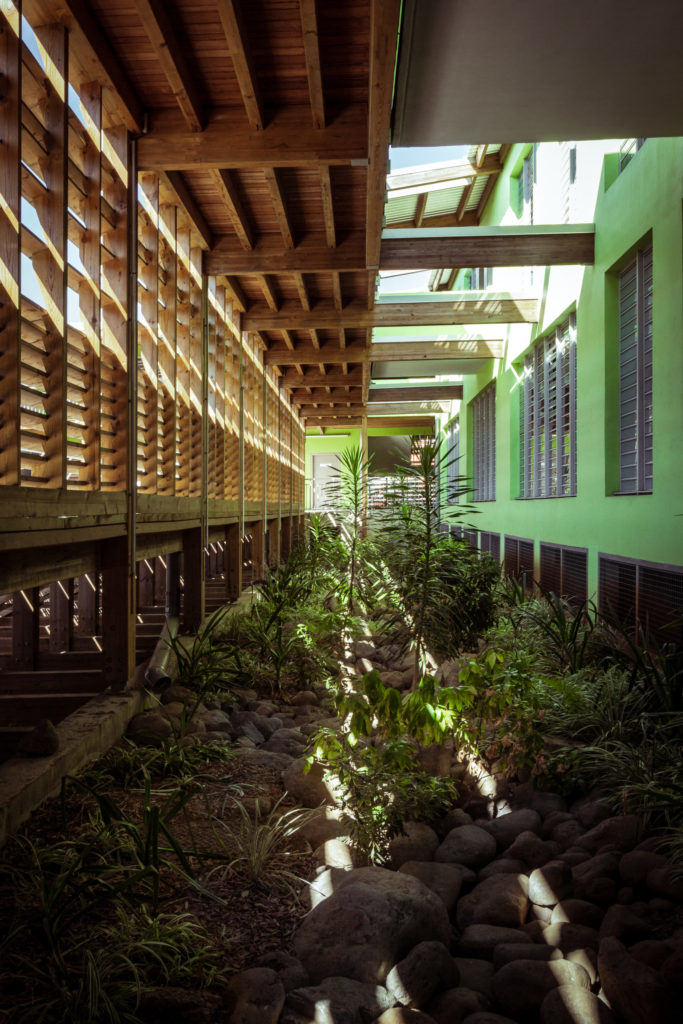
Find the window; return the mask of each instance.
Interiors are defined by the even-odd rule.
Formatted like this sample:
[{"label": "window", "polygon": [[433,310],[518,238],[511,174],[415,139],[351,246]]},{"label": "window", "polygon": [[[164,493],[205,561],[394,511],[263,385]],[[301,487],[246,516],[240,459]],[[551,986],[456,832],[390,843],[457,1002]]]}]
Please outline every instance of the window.
[{"label": "window", "polygon": [[495,501],[495,381],[482,391],[472,402],[473,436],[473,501]]},{"label": "window", "polygon": [[484,290],[492,285],[492,274],[493,272],[491,267],[485,268],[472,268],[470,272],[469,285],[469,290]]},{"label": "window", "polygon": [[618,290],[619,340],[619,441],[620,493],[650,493],[653,485],[652,347],[652,246],[638,252],[635,260],[619,274]]},{"label": "window", "polygon": [[587,599],[587,550],[573,547],[562,547],[555,544],[540,543],[540,584],[543,589],[579,603]]},{"label": "window", "polygon": [[599,579],[598,606],[601,613],[618,621],[622,627],[633,634],[638,626],[660,644],[681,642],[683,626],[680,611],[683,606],[683,567],[640,561],[617,556],[599,554]]},{"label": "window", "polygon": [[454,503],[459,501],[460,479],[461,474],[459,465],[460,455],[460,427],[459,418],[455,418],[449,425],[447,429],[447,450],[446,473],[447,492],[446,497],[447,502]]},{"label": "window", "polygon": [[533,584],[534,566],[534,543],[532,539],[525,539],[506,535],[504,539],[504,573],[508,575],[522,580],[525,589],[530,590]]},{"label": "window", "polygon": [[634,138],[623,140],[619,152],[619,159],[618,172],[620,175],[628,165],[639,150],[640,150],[647,139],[644,137],[642,138]]},{"label": "window", "polygon": [[500,562],[500,534],[495,532],[481,531],[480,536],[480,551],[488,553],[496,562]]},{"label": "window", "polygon": [[534,224],[533,198],[534,186],[537,181],[537,156],[538,144],[534,143],[529,153],[524,159],[518,181],[518,217],[523,218],[527,217],[530,224]]},{"label": "window", "polygon": [[551,335],[538,343],[525,359],[523,378],[519,391],[520,401],[520,497],[527,498],[572,496],[576,494],[576,325],[575,314],[571,314]]}]

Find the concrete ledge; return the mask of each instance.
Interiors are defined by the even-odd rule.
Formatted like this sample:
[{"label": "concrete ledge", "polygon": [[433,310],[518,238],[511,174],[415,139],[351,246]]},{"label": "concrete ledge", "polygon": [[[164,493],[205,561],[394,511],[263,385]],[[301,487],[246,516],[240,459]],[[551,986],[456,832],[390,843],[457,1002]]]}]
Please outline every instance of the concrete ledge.
[{"label": "concrete ledge", "polygon": [[35,758],[14,757],[0,765],[0,849],[6,841],[44,800],[59,793],[62,778],[77,771],[89,761],[101,755],[121,738],[131,717],[142,709],[147,697],[144,689],[131,689],[120,692],[100,694],[67,717],[56,727],[60,741],[60,749],[54,756]]}]

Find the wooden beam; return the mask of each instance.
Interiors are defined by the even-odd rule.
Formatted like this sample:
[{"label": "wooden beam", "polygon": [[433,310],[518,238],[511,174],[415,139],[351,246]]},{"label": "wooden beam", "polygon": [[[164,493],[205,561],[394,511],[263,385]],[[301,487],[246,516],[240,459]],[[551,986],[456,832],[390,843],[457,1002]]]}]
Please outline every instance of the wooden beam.
[{"label": "wooden beam", "polygon": [[505,351],[505,341],[501,339],[490,340],[486,339],[470,338],[462,341],[456,340],[413,342],[377,342],[370,345],[370,360],[374,362],[452,359],[465,359],[502,358]]},{"label": "wooden beam", "polygon": [[406,432],[410,432],[410,428],[426,428],[434,433],[434,416],[397,416],[391,417],[373,416],[368,418],[368,424],[373,427],[386,428],[395,428],[406,427]]},{"label": "wooden beam", "polygon": [[341,287],[341,280],[339,272],[332,272],[333,300],[335,309],[341,311],[343,307],[343,297]]},{"label": "wooden beam", "polygon": [[313,372],[302,374],[287,370],[279,379],[278,383],[281,388],[287,390],[308,387],[313,388],[343,386],[362,386],[362,375],[360,371],[353,371],[347,374],[338,371],[334,371],[324,374]]},{"label": "wooden beam", "polygon": [[333,249],[337,247],[336,235],[331,177],[330,166],[322,166],[320,169],[320,175],[321,193],[326,240],[329,247]]},{"label": "wooden beam", "polygon": [[228,275],[224,275],[223,279],[226,288],[230,294],[233,306],[235,308],[242,313],[247,309],[248,303],[243,290],[237,278]]},{"label": "wooden beam", "polygon": [[[464,214],[462,220],[458,220],[457,211],[444,214],[436,214],[423,217],[420,227],[425,228],[432,228],[471,227],[477,226],[479,222],[475,213],[471,211]],[[392,222],[389,228],[399,230],[410,230],[416,227],[414,215],[413,217],[400,221]]]},{"label": "wooden beam", "polygon": [[369,388],[368,404],[401,401],[462,400],[463,394],[463,385],[441,385],[409,386],[398,388]]},{"label": "wooden beam", "polygon": [[308,345],[300,344],[293,351],[272,347],[264,353],[264,365],[281,366],[298,364],[305,365],[328,364],[353,363],[362,362],[368,359],[369,355],[368,349],[363,345],[355,345],[342,349],[331,343],[320,348],[319,343],[317,348],[314,344]]},{"label": "wooden beam", "polygon": [[399,171],[387,176],[387,199],[396,198],[402,195],[424,193],[451,186],[458,181],[501,172],[501,164],[497,154],[492,154],[483,159],[480,164],[466,160],[422,170]]},{"label": "wooden beam", "polygon": [[357,414],[352,415],[335,417],[330,416],[312,417],[306,418],[306,427],[314,426],[317,427],[355,427],[361,426],[363,417]]},{"label": "wooden beam", "polygon": [[243,329],[251,331],[280,330],[283,326],[290,330],[303,329],[336,329],[340,326],[361,328],[487,324],[538,322],[538,299],[502,297],[493,293],[467,293],[450,293],[448,301],[381,303],[368,311],[360,301],[349,302],[342,312],[336,311],[330,301],[320,302],[312,312],[302,312],[296,302],[284,301],[279,314],[274,314],[263,304],[255,305],[243,317]]},{"label": "wooden beam", "polygon": [[419,194],[413,222],[415,228],[419,228],[422,226],[429,193],[426,192]]},{"label": "wooden beam", "polygon": [[380,245],[385,196],[391,109],[400,7],[400,0],[371,0],[369,100],[368,129],[368,167],[366,213],[366,266],[372,269],[379,267]]},{"label": "wooden beam", "polygon": [[281,184],[278,178],[277,168],[265,167],[264,174],[269,190],[275,213],[285,246],[289,249],[293,249],[295,244],[291,225],[285,204],[283,196]]},{"label": "wooden beam", "polygon": [[364,104],[349,104],[335,113],[325,128],[317,129],[310,125],[310,108],[290,105],[276,112],[263,130],[245,126],[243,115],[233,107],[214,110],[201,134],[189,131],[181,115],[173,111],[158,110],[151,116],[148,132],[138,140],[138,158],[140,171],[185,170],[226,167],[261,169],[265,166],[314,168],[323,165],[349,165],[368,158],[367,111]]},{"label": "wooden beam", "polygon": [[272,233],[260,236],[251,247],[241,245],[231,236],[220,236],[216,238],[213,250],[204,255],[204,272],[210,275],[231,274],[247,274],[261,272],[286,273],[320,273],[365,270],[364,235],[362,231],[352,230],[339,240],[338,246],[332,250],[327,243],[327,236],[321,231],[307,233],[294,249],[284,248],[281,235]]},{"label": "wooden beam", "polygon": [[264,127],[263,110],[256,79],[256,74],[245,39],[245,33],[239,8],[239,0],[216,0],[219,14],[228,45],[238,83],[249,123],[254,130],[261,131]]},{"label": "wooden beam", "polygon": [[346,402],[354,402],[360,399],[361,384],[343,387],[338,386],[329,388],[294,388],[289,392],[294,406],[305,402],[310,402],[322,405],[342,405]]},{"label": "wooden beam", "polygon": [[432,230],[422,229],[420,233],[387,229],[383,234],[381,246],[381,269],[388,270],[431,269],[454,267],[489,267],[576,265],[591,265],[594,261],[594,229],[592,225],[570,225],[527,228],[473,228]]},{"label": "wooden beam", "polygon": [[[69,29],[71,50],[78,53],[85,80],[97,80],[108,89],[108,105],[116,107],[123,123],[129,130],[138,133],[143,132],[145,118],[143,105],[121,66],[93,13],[88,0],[60,0],[59,9],[60,19]],[[23,12],[34,29],[39,26],[54,24],[58,14],[53,0],[24,0]]]},{"label": "wooden beam", "polygon": [[[230,171],[223,169],[214,169],[212,176],[219,193],[219,197],[226,207],[233,224],[235,232],[243,249],[250,250],[254,247],[254,236],[253,229]],[[213,273],[230,273],[230,268],[219,271],[214,269]]]},{"label": "wooden beam", "polygon": [[204,122],[203,104],[197,84],[197,74],[191,70],[186,56],[187,50],[179,42],[168,15],[169,8],[165,0],[134,0],[134,5],[154,51],[177,101],[188,128],[194,133],[202,130]]},{"label": "wooden beam", "polygon": [[201,248],[206,249],[211,249],[213,245],[213,239],[211,231],[205,218],[193,197],[182,174],[176,171],[170,171],[163,174],[162,178],[175,195],[178,201],[185,211],[193,228],[201,240]]},{"label": "wooden beam", "polygon": [[304,47],[304,52],[313,123],[316,128],[325,128],[325,111],[321,72],[316,4],[316,0],[300,0],[299,4]]},{"label": "wooden beam", "polygon": [[302,308],[306,311],[310,311],[311,307],[310,301],[304,277],[302,273],[294,273],[294,280],[299,296]]},{"label": "wooden beam", "polygon": [[267,303],[269,309],[276,313],[279,308],[279,302],[272,282],[268,275],[262,274],[256,276]]}]

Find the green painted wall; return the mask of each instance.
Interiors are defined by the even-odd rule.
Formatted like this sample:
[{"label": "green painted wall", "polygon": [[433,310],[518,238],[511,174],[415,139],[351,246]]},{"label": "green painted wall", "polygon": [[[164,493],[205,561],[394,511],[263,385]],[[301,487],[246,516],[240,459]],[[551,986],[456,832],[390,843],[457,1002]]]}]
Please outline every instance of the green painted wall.
[{"label": "green painted wall", "polygon": [[[589,592],[596,592],[599,552],[664,563],[683,564],[683,139],[649,139],[620,175],[616,175],[618,142],[590,142],[577,144],[577,175],[570,220],[596,223],[595,265],[587,268],[535,268],[533,284],[527,269],[494,270],[492,290],[534,289],[541,297],[541,318],[538,326],[512,325],[507,329],[507,357],[464,379],[464,398],[460,405],[462,465],[472,472],[471,401],[491,379],[496,378],[496,501],[477,503],[476,528],[534,539],[537,560],[539,541],[589,548]],[[563,498],[519,499],[518,369],[525,352],[575,307],[577,316],[577,496]],[[653,244],[653,403],[654,479],[652,495],[613,495],[618,479],[616,274],[644,241]],[[557,142],[538,146],[538,176],[534,194],[534,223],[561,223],[566,217],[567,188],[562,188],[563,150]],[[515,146],[511,152],[485,212],[484,224],[517,224],[517,175],[529,146]],[[455,289],[464,287],[465,274],[461,273]]]}]

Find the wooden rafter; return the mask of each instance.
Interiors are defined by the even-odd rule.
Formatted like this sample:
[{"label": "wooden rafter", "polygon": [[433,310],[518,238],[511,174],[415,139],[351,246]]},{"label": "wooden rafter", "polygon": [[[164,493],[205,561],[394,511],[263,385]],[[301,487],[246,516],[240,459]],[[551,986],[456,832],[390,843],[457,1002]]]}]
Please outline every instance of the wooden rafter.
[{"label": "wooden rafter", "polygon": [[355,370],[346,374],[339,371],[333,371],[323,374],[316,372],[309,372],[301,375],[295,371],[286,370],[279,379],[280,386],[287,389],[307,387],[316,388],[347,386],[362,386],[362,374],[360,370]]},{"label": "wooden rafter", "polygon": [[149,131],[138,140],[138,162],[140,170],[187,170],[229,166],[234,169],[247,168],[261,169],[266,166],[316,168],[325,165],[350,165],[367,157],[367,112],[363,104],[351,103],[336,111],[334,119],[323,129],[314,129],[310,123],[310,109],[306,106],[291,106],[275,113],[262,131],[245,124],[243,115],[233,107],[214,110],[208,118],[204,131],[197,133],[189,131],[180,112],[159,110],[150,115]]},{"label": "wooden rafter", "polygon": [[335,219],[331,179],[331,174],[329,166],[324,166],[320,168],[320,178],[324,225],[327,243],[330,248],[335,248],[337,243],[336,238]]},{"label": "wooden rafter", "polygon": [[216,0],[219,14],[230,52],[248,120],[253,130],[262,131],[265,125],[263,111],[252,60],[246,41],[239,6],[239,0]]},{"label": "wooden rafter", "polygon": [[[254,247],[254,238],[253,229],[230,171],[222,169],[212,171],[213,180],[221,200],[227,209],[233,224],[235,232],[243,249],[250,250]],[[232,272],[228,270],[223,272]]]},{"label": "wooden rafter", "polygon": [[213,242],[212,234],[204,216],[193,197],[182,174],[178,172],[171,171],[164,174],[162,178],[175,195],[178,201],[183,207],[194,229],[201,239],[203,249],[211,249]]},{"label": "wooden rafter", "polygon": [[318,364],[321,359],[328,364],[350,363],[370,361],[397,361],[499,358],[503,357],[505,344],[503,340],[469,339],[465,341],[411,342],[375,342],[368,347],[358,344],[342,348],[328,344],[322,347],[299,345],[293,350],[270,347],[264,354],[264,364],[282,366],[298,363],[305,365]]},{"label": "wooden rafter", "polygon": [[414,326],[419,325],[432,326],[469,324],[538,322],[538,300],[526,298],[503,298],[482,291],[482,293],[468,293],[468,298],[461,298],[458,292],[449,301],[429,302],[381,303],[369,311],[359,299],[349,303],[340,314],[329,301],[319,303],[312,312],[301,312],[298,303],[284,301],[279,314],[274,314],[266,307],[254,305],[243,317],[243,328],[249,330],[279,330],[283,326],[293,329],[334,329],[340,326],[361,328]]},{"label": "wooden rafter", "polygon": [[400,7],[400,0],[371,0],[370,61],[368,135],[368,168],[366,214],[366,266],[370,269],[379,268],[380,247],[386,180],[392,94]]},{"label": "wooden rafter", "polygon": [[463,396],[463,385],[433,385],[409,386],[398,388],[370,388],[368,398],[368,404],[388,402],[417,401],[461,400]]},{"label": "wooden rafter", "polygon": [[302,273],[295,273],[293,276],[298,293],[302,308],[306,311],[310,311],[311,305],[304,277]]},{"label": "wooden rafter", "polygon": [[268,167],[264,169],[264,174],[269,190],[276,217],[282,236],[286,248],[293,249],[295,243],[290,221],[284,199],[281,183],[278,177],[278,173],[276,168]]},{"label": "wooden rafter", "polygon": [[332,273],[333,297],[334,308],[341,312],[343,306],[343,298],[341,284],[340,274],[336,271]]},{"label": "wooden rafter", "polygon": [[479,176],[499,173],[502,167],[498,153],[482,157],[480,163],[476,157],[474,163],[467,160],[448,165],[440,165],[435,168],[400,171],[387,175],[387,199],[403,195],[424,193]]},{"label": "wooden rafter", "polygon": [[274,312],[278,311],[280,305],[273,281],[269,275],[262,274],[256,276],[260,287],[265,297],[268,308]]},{"label": "wooden rafter", "polygon": [[240,312],[244,312],[248,307],[248,303],[242,287],[237,279],[231,276],[225,275],[222,279],[229,294],[234,307]]},{"label": "wooden rafter", "polygon": [[428,197],[429,193],[425,192],[419,195],[416,205],[416,209],[413,221],[415,228],[421,228],[423,223]]},{"label": "wooden rafter", "polygon": [[316,0],[299,0],[300,13],[304,47],[304,52],[313,123],[316,128],[325,128],[325,108],[322,81],[316,6]]},{"label": "wooden rafter", "polygon": [[202,130],[204,123],[203,103],[197,84],[196,76],[189,67],[184,47],[180,44],[169,17],[169,8],[165,0],[134,0],[136,10],[177,101],[184,118],[190,131],[197,132]]}]

